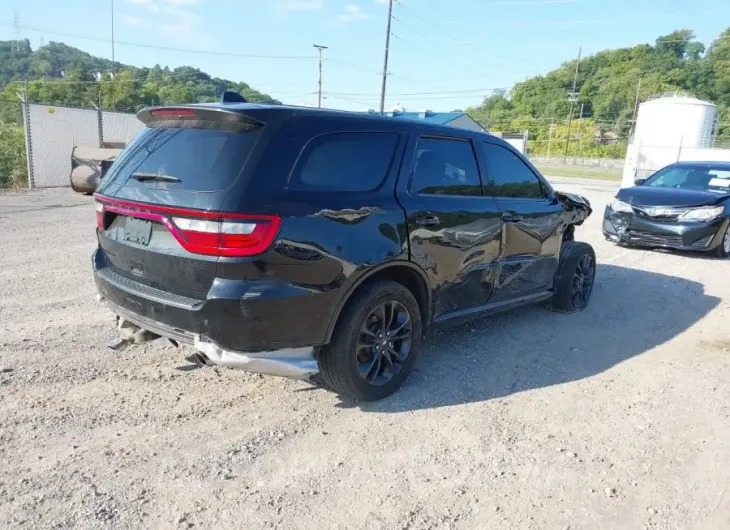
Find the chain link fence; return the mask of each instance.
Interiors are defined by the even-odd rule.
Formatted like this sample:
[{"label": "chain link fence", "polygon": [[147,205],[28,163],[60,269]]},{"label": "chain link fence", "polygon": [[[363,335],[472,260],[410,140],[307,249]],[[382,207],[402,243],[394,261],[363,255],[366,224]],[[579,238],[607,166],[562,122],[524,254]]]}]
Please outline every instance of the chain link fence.
[{"label": "chain link fence", "polygon": [[59,187],[68,186],[71,167],[71,153],[75,146],[98,147],[107,142],[126,143],[143,127],[134,114],[101,111],[97,109],[86,109],[28,103],[24,104],[26,147],[28,155],[28,183],[31,188]]},{"label": "chain link fence", "polygon": [[70,186],[71,156],[74,147],[100,147],[104,144],[123,144],[129,142],[142,127],[135,114],[101,110],[94,108],[80,108],[2,100],[0,104],[0,187],[20,187],[41,188]]}]

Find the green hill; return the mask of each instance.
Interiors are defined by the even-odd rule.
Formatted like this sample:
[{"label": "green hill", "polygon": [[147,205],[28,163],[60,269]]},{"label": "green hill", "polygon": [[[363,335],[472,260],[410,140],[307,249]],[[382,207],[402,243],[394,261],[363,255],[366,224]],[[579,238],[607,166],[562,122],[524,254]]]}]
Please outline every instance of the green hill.
[{"label": "green hill", "polygon": [[[721,126],[718,139],[730,143],[730,27],[706,49],[703,44],[694,40],[694,33],[690,30],[679,30],[657,39],[654,46],[646,44],[628,48],[604,51],[581,59],[577,85],[578,101],[573,116],[577,117],[582,104],[585,118],[581,126],[574,120],[571,134],[570,154],[579,149],[584,156],[623,156],[630,131],[638,92],[640,101],[664,92],[683,91],[715,103],[719,106]],[[520,131],[529,130],[531,139],[529,149],[532,154],[546,153],[550,124],[554,123],[553,140],[563,140],[552,145],[561,155],[567,132],[567,119],[569,112],[568,94],[572,89],[576,63],[574,59],[543,76],[538,76],[516,84],[510,92],[497,93],[485,99],[481,105],[466,110],[470,115],[491,130]]]},{"label": "green hill", "polygon": [[251,101],[274,101],[269,95],[259,92],[245,83],[213,77],[198,69],[186,66],[171,69],[157,65],[151,68],[139,68],[95,57],[76,48],[57,42],[52,42],[35,50],[31,49],[29,41],[0,41],[0,100],[17,100],[16,91],[20,90],[19,81],[29,80],[29,99],[33,102],[70,106],[89,107],[97,101],[101,89],[103,108],[134,113],[146,105],[217,101],[224,90],[235,90]]}]

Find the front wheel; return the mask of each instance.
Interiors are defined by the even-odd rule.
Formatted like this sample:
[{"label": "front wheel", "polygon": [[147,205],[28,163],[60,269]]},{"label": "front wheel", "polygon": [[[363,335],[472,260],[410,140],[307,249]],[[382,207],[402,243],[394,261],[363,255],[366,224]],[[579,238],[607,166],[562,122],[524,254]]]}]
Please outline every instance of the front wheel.
[{"label": "front wheel", "polygon": [[419,307],[412,293],[398,282],[378,281],[365,286],[348,304],[340,318],[330,343],[321,350],[318,358],[322,383],[341,395],[360,400],[367,401],[382,399],[396,390],[403,382],[411,370],[420,348],[422,333],[422,321]]},{"label": "front wheel", "polygon": [[727,258],[730,254],[730,225],[726,227],[723,235],[721,244],[715,249],[715,255],[720,258]]},{"label": "front wheel", "polygon": [[592,247],[587,243],[571,241],[564,243],[560,256],[554,284],[555,293],[552,300],[552,306],[555,311],[569,313],[583,310],[587,305],[591,296],[595,279],[596,265],[595,253]]}]

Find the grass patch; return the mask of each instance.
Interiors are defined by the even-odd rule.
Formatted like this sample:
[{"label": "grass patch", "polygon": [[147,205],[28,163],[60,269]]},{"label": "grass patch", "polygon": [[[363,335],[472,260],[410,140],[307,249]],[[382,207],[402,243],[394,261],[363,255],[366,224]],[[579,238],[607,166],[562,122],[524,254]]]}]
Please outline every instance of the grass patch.
[{"label": "grass patch", "polygon": [[618,181],[622,180],[622,172],[618,170],[609,170],[586,168],[571,166],[547,165],[537,165],[538,170],[544,175],[548,176],[563,177],[569,177],[593,179],[600,179]]}]

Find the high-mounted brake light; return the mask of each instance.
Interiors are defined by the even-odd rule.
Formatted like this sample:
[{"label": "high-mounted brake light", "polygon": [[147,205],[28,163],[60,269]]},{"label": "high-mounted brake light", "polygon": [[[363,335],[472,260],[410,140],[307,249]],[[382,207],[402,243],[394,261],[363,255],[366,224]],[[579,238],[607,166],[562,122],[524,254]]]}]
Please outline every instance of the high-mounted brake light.
[{"label": "high-mounted brake light", "polygon": [[186,117],[195,116],[195,112],[188,109],[184,109],[164,108],[164,109],[151,110],[151,115],[154,117]]},{"label": "high-mounted brake light", "polygon": [[107,212],[154,221],[164,224],[183,248],[193,253],[226,257],[244,257],[257,255],[264,252],[270,247],[277,235],[281,224],[281,217],[270,215],[254,215],[211,212],[182,208],[153,205],[115,199],[96,195],[97,203],[102,209],[100,214],[97,205],[97,226],[103,229],[103,214]]}]

